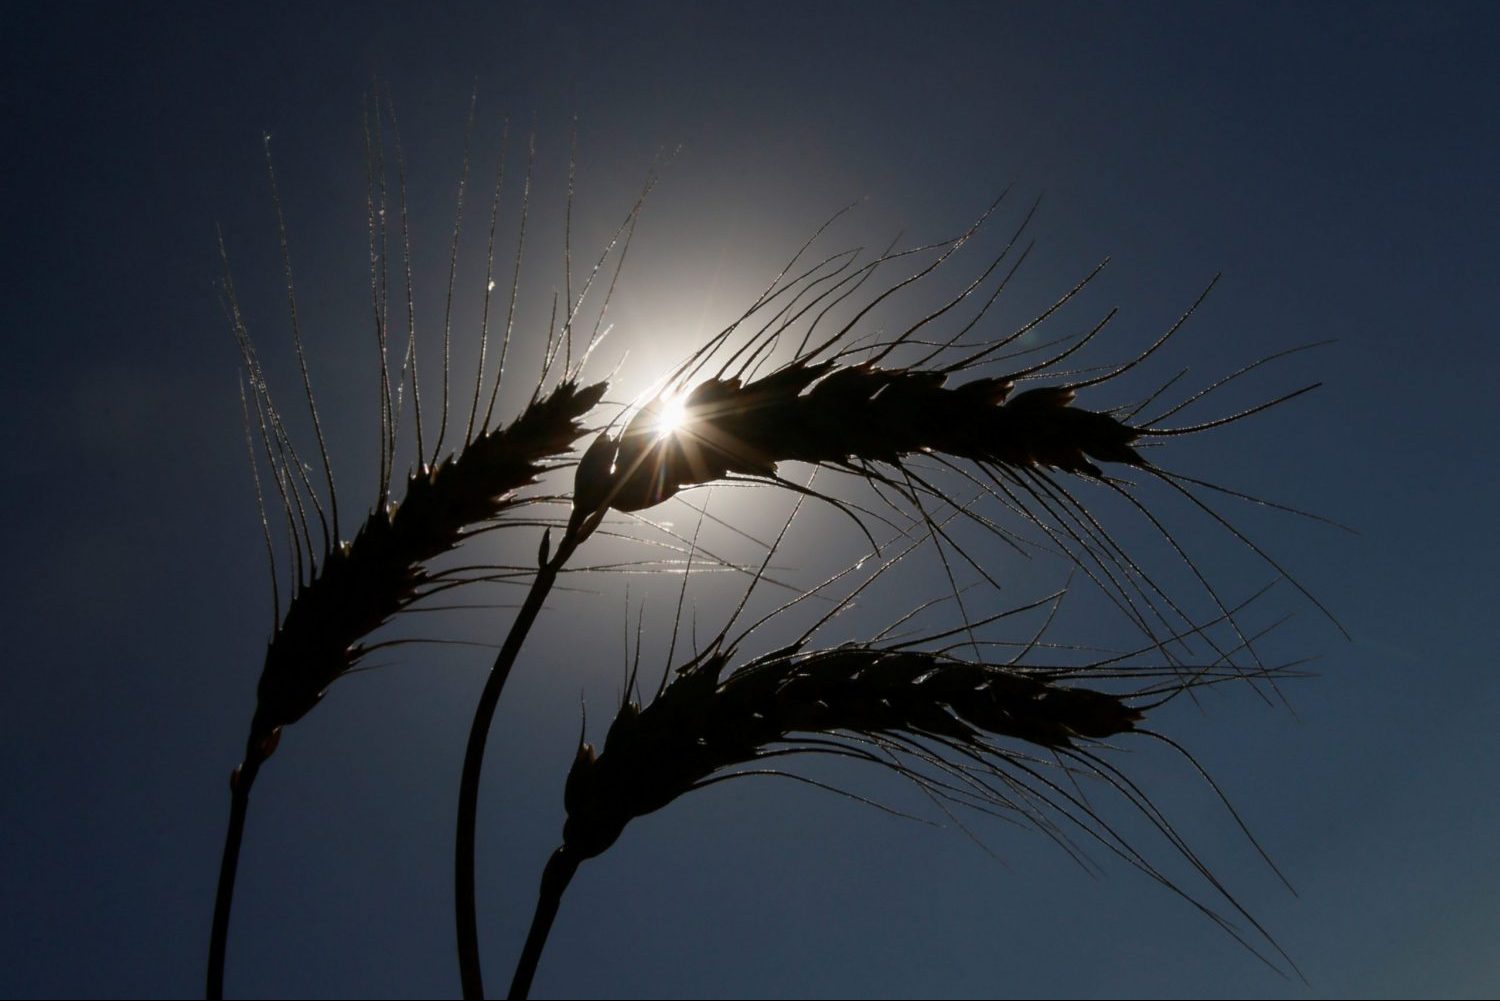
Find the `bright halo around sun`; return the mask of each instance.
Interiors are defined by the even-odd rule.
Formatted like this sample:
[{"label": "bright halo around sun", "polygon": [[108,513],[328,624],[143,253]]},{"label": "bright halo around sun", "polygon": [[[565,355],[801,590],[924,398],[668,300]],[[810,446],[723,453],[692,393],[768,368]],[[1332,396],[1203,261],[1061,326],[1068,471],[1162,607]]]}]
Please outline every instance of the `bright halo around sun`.
[{"label": "bright halo around sun", "polygon": [[686,399],[685,395],[675,394],[664,398],[659,402],[657,420],[655,429],[658,440],[666,438],[680,431],[686,422],[687,416],[685,403]]}]

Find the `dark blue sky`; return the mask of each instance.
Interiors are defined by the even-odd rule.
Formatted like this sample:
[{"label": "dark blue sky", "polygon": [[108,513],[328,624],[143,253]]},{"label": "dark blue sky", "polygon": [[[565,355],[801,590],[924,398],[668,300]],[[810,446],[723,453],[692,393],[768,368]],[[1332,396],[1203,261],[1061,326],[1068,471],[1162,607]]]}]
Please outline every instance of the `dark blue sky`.
[{"label": "dark blue sky", "polygon": [[[367,317],[361,98],[378,77],[396,102],[410,175],[417,295],[425,330],[437,321],[468,98],[478,82],[473,205],[484,201],[503,116],[538,140],[534,262],[523,289],[522,331],[542,325],[560,274],[561,211],[571,119],[579,119],[574,256],[590,260],[624,214],[658,152],[679,147],[636,233],[599,374],[627,352],[620,397],[746,305],[784,257],[839,205],[868,199],[825,247],[949,237],[1013,181],[992,249],[1038,193],[1037,248],[997,326],[1017,323],[1108,255],[1113,261],[1063,332],[1119,305],[1107,361],[1151,342],[1220,270],[1225,277],[1152,377],[1190,365],[1195,387],[1273,350],[1331,337],[1337,344],[1285,361],[1225,408],[1322,380],[1320,391],[1217,435],[1172,444],[1175,467],[1339,519],[1360,536],[1271,512],[1226,508],[1339,616],[1352,643],[1288,588],[1277,654],[1315,657],[1317,677],[1288,687],[1294,713],[1237,689],[1171,708],[1159,725],[1194,749],[1300,891],[1288,896],[1184,764],[1141,744],[1120,758],[1309,975],[1311,989],[1279,980],[1188,906],[1112,858],[1095,880],[1036,833],[975,819],[997,863],[910,790],[878,776],[832,772],[850,787],[946,823],[937,831],[788,783],[747,780],[695,795],[637,824],[574,883],[536,983],[538,996],[1493,995],[1500,986],[1495,721],[1496,405],[1485,380],[1498,367],[1500,162],[1495,9],[1486,5],[856,5],[411,6],[353,9],[30,6],[4,30],[5,259],[6,524],[11,525],[0,815],[0,994],[176,997],[199,991],[230,770],[242,746],[271,609],[239,423],[235,350],[218,305],[215,225],[222,227],[242,297],[288,411],[296,401],[261,135],[272,135],[314,373],[347,512],[366,510],[375,478],[373,348]],[[257,785],[230,948],[229,992],[240,996],[456,994],[450,906],[451,822],[463,733],[489,657],[483,650],[404,648],[344,683],[287,736]],[[501,710],[481,823],[481,924],[492,988],[509,973],[541,864],[561,832],[561,786],[584,697],[596,736],[619,692],[627,618],[625,579],[597,575],[548,610]],[[1210,523],[1177,506],[1179,535],[1232,594],[1247,594],[1271,575]],[[849,522],[819,515],[781,565],[810,581],[859,550]],[[628,602],[661,641],[675,592],[670,579],[632,578]],[[504,611],[425,619],[414,632],[499,641]],[[754,498],[714,497],[715,510],[763,529],[786,512],[784,497]],[[1011,600],[1030,600],[1060,579],[1060,567],[1002,565]],[[739,583],[707,576],[694,594],[702,632],[716,627]],[[933,571],[866,611],[875,623],[943,590]],[[1076,634],[1130,643],[1080,595]],[[478,285],[460,283],[455,330],[473,329]],[[534,552],[534,534],[515,533],[516,560]],[[504,538],[473,556],[506,559]],[[599,559],[643,551],[601,544]],[[692,527],[682,507],[659,516]]]}]

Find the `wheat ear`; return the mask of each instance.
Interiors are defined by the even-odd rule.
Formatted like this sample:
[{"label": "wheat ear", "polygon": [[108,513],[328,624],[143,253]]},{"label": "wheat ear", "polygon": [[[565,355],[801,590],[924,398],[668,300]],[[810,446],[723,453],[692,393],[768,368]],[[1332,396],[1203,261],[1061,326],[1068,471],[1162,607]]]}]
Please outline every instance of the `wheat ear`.
[{"label": "wheat ear", "polygon": [[243,760],[232,776],[231,824],[223,860],[211,951],[211,996],[222,995],[223,957],[239,846],[251,787],[261,766],[276,748],[282,727],[297,721],[315,706],[330,685],[357,664],[369,649],[364,638],[423,594],[423,586],[434,581],[424,564],[458,546],[465,529],[494,520],[519,501],[517,492],[530,485],[568,451],[584,430],[579,420],[596,405],[606,388],[604,382],[582,387],[568,381],[531,406],[511,425],[479,435],[458,456],[411,474],[403,500],[370,514],[351,542],[326,553],[313,578],[295,592],[268,647]]},{"label": "wheat ear", "polygon": [[[968,294],[974,286],[889,341],[860,348],[843,346],[859,317],[819,344],[808,346],[820,315],[805,332],[797,356],[759,379],[751,376],[791,326],[792,301],[709,377],[700,376],[708,356],[700,351],[665,381],[666,389],[635,410],[619,431],[603,431],[580,459],[566,540],[584,540],[611,510],[643,511],[688,489],[731,478],[795,487],[779,476],[780,463],[798,461],[835,469],[893,491],[918,510],[938,544],[952,541],[937,528],[923,503],[949,501],[917,459],[951,472],[1041,529],[1147,635],[1190,623],[1178,605],[1112,537],[1063,480],[1071,477],[1100,484],[1124,497],[1172,546],[1220,609],[1225,606],[1191,558],[1123,481],[1105,471],[1103,465],[1139,470],[1188,497],[1287,578],[1332,620],[1332,614],[1258,546],[1240,534],[1185,486],[1218,487],[1162,469],[1142,455],[1141,446],[1230,424],[1317,388],[1309,385],[1227,417],[1183,427],[1159,427],[1161,421],[1285,351],[1247,366],[1149,421],[1134,416],[1175,381],[1175,377],[1134,408],[1090,409],[1078,404],[1079,393],[1129,373],[1162,347],[1191,317],[1213,284],[1145,351],[1123,364],[1073,380],[1055,367],[1097,336],[1114,314],[1113,310],[1072,344],[1025,368],[950,384],[952,376],[995,361],[994,353],[1034,328],[1091,281],[1092,273],[1029,324],[950,361],[938,363],[989,308],[988,301],[961,331],[908,365],[882,364],[896,349],[918,344],[913,336]],[[963,513],[1016,546],[1016,537],[982,514],[966,509]],[[1052,375],[1055,384],[1017,391],[1020,384]],[[861,521],[845,503],[820,493],[820,497]],[[877,296],[876,302],[928,272],[923,271]],[[873,355],[862,361],[849,360],[857,351]]]},{"label": "wheat ear", "polygon": [[[1138,789],[1093,751],[1091,745],[1140,730],[1148,712],[1186,687],[1240,677],[1234,672],[1205,665],[1188,682],[1165,670],[1154,672],[1157,682],[1122,694],[1076,684],[1080,681],[1148,675],[1148,670],[1126,667],[1120,658],[1081,668],[1032,668],[975,663],[909,647],[857,643],[807,652],[799,644],[752,660],[724,678],[734,650],[718,645],[684,665],[646,708],[627,701],[611,723],[601,752],[582,743],[566,781],[563,842],[546,864],[536,915],[509,996],[525,998],[560,898],[580,863],[606,852],[632,820],[660,809],[687,793],[739,775],[786,773],[768,770],[767,762],[792,754],[832,754],[861,760],[895,771],[941,799],[983,810],[1017,811],[1076,856],[1066,829],[1071,826],[1167,885],[1178,889],[1107,824],[1067,779],[1047,776],[1048,758],[1067,771],[1093,774],[1125,796],[1244,914]],[[1244,944],[1249,943],[1224,920],[1214,917]],[[1040,756],[1016,747],[1040,749]]]},{"label": "wheat ear", "polygon": [[252,739],[265,739],[276,729],[299,719],[312,708],[335,679],[356,664],[365,653],[364,638],[423,593],[423,585],[432,582],[424,564],[456,547],[467,529],[496,519],[519,501],[518,491],[533,484],[570,450],[585,430],[579,421],[597,404],[608,386],[602,382],[586,386],[567,381],[530,406],[510,425],[478,435],[460,454],[409,475],[403,500],[369,515],[352,541],[326,555],[315,578],[295,595],[269,647],[259,687]]},{"label": "wheat ear", "polygon": [[[428,567],[431,561],[456,548],[467,534],[505,523],[502,516],[534,500],[521,493],[563,462],[584,430],[581,420],[602,399],[607,383],[582,384],[576,368],[554,378],[549,358],[522,413],[505,427],[493,424],[513,324],[524,250],[533,146],[529,155],[510,293],[493,383],[482,366],[490,338],[496,228],[504,179],[505,139],[502,144],[491,202],[484,307],[478,336],[481,364],[474,380],[461,444],[442,455],[450,417],[449,343],[459,236],[470,163],[467,144],[458,189],[443,326],[443,391],[435,445],[424,438],[417,358],[410,236],[407,221],[406,168],[392,103],[377,94],[365,115],[371,303],[379,361],[380,465],[375,504],[349,542],[340,541],[338,499],[303,351],[289,244],[268,146],[267,165],[278,226],[293,339],[327,486],[326,493],[312,482],[275,405],[236,294],[221,237],[224,307],[242,357],[246,435],[272,570],[275,627],[268,647],[243,760],[231,776],[231,815],[220,872],[209,948],[208,997],[222,997],[225,955],[236,868],[252,783],[279,740],[281,729],[308,713],[332,683],[383,644],[367,644],[368,635],[403,610],[435,593],[478,579]],[[649,182],[587,277],[561,336],[571,339],[571,327],[609,256],[617,260],[590,343],[596,340],[638,216],[650,187]],[[268,465],[270,483],[285,515],[291,589],[284,609],[260,465]],[[408,475],[403,496],[392,500],[403,392],[410,383],[417,468]],[[398,308],[404,291],[406,346],[397,372],[392,365],[392,257],[404,271],[394,284]],[[394,136],[399,232],[388,221],[397,215],[387,174],[385,129]],[[321,542],[314,540],[313,521],[321,526]]]},{"label": "wheat ear", "polygon": [[862,471],[873,463],[898,466],[910,455],[936,453],[981,464],[1017,468],[1048,468],[1095,478],[1104,476],[1096,461],[1142,467],[1147,463],[1133,447],[1143,432],[1110,414],[1075,407],[1076,391],[1066,386],[1037,388],[1012,395],[1016,383],[1008,378],[981,378],[950,388],[944,372],[799,360],[754,382],[714,378],[700,383],[684,398],[681,419],[669,430],[662,425],[663,402],[656,399],[639,410],[619,436],[601,435],[584,455],[575,489],[573,523],[579,532],[600,510],[636,511],[659,504],[686,488],[733,476],[775,478],[780,462],[797,461]]}]

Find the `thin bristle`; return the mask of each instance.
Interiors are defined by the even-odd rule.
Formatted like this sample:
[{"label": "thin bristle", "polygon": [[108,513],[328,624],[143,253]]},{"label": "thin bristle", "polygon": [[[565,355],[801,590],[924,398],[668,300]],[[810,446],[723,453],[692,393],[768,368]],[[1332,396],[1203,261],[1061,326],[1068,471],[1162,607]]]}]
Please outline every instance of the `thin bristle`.
[{"label": "thin bristle", "polygon": [[490,309],[494,287],[495,240],[500,211],[500,202],[508,156],[509,132],[508,119],[503,122],[490,210],[486,257],[486,270],[474,390],[465,435],[465,445],[472,439],[485,380],[485,369],[490,327]]},{"label": "thin bristle", "polygon": [[251,428],[245,388],[245,380],[242,372],[239,381],[240,403],[244,436],[257,505],[257,509],[266,547],[272,595],[272,624],[280,622],[280,597],[275,549],[271,534]]},{"label": "thin bristle", "polygon": [[505,364],[513,331],[525,246],[525,240],[536,151],[534,132],[528,140],[527,161],[520,202],[518,232],[515,252],[513,256],[513,271],[505,327],[503,332],[495,379],[481,427],[488,428],[493,417],[505,371]]},{"label": "thin bristle", "polygon": [[409,222],[406,160],[393,100],[388,97],[386,115],[389,120],[397,169],[407,322],[407,345],[400,377],[397,381],[395,413],[392,420],[391,434],[388,440],[388,462],[394,466],[400,411],[401,389],[405,384],[408,368],[410,373],[417,456],[426,455],[423,432],[419,370],[418,365],[411,231]]},{"label": "thin bristle", "polygon": [[386,188],[379,107],[373,120],[366,109],[364,124],[364,134],[366,149],[366,223],[368,247],[371,313],[379,364],[380,390],[379,430],[379,469],[377,483],[377,507],[383,507],[389,497],[391,420],[387,347],[387,237],[385,224]]},{"label": "thin bristle", "polygon": [[[276,215],[279,241],[287,294],[287,303],[293,341],[307,403],[328,489],[332,523],[332,538],[339,538],[339,522],[334,478],[304,352],[287,229],[270,149],[270,136],[263,136],[268,181]],[[311,493],[322,527],[325,552],[329,547],[329,526],[315,492]]]},{"label": "thin bristle", "polygon": [[443,349],[443,376],[442,403],[439,430],[431,462],[435,463],[441,454],[449,420],[451,361],[451,326],[461,230],[464,216],[464,205],[471,160],[471,147],[478,93],[476,81],[471,97],[464,135],[464,146],[450,246],[448,278],[444,309],[442,345]]}]

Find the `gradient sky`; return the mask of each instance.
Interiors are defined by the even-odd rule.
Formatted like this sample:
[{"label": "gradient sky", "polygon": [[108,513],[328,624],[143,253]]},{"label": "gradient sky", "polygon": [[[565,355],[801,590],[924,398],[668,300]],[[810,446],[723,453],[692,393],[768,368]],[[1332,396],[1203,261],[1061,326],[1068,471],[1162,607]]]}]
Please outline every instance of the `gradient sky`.
[{"label": "gradient sky", "polygon": [[[215,226],[222,227],[251,323],[289,412],[296,402],[261,135],[273,136],[313,369],[348,518],[367,510],[375,478],[373,344],[366,315],[361,97],[378,77],[396,102],[410,172],[418,298],[428,332],[437,321],[469,95],[477,87],[474,203],[485,201],[502,118],[537,138],[535,264],[524,286],[523,332],[542,324],[561,273],[561,212],[572,118],[579,120],[574,256],[591,259],[623,216],[659,151],[679,148],[646,210],[622,282],[599,375],[628,351],[619,397],[744,306],[796,245],[841,204],[867,199],[825,247],[949,237],[1013,181],[1002,230],[1042,193],[1035,257],[997,325],[1014,324],[1106,256],[1113,258],[1076,322],[1118,305],[1113,358],[1150,343],[1220,270],[1225,278],[1154,375],[1191,364],[1196,386],[1275,349],[1336,338],[1265,373],[1247,401],[1323,380],[1318,393],[1178,450],[1176,467],[1339,519],[1360,535],[1244,506],[1226,508],[1340,617],[1351,643],[1290,589],[1272,598],[1296,617],[1275,639],[1277,654],[1315,657],[1316,678],[1288,686],[1293,712],[1238,689],[1172,708],[1160,725],[1195,750],[1299,890],[1288,895],[1181,761],[1140,746],[1121,759],[1303,968],[1312,987],[1279,979],[1187,905],[1112,858],[1096,880],[1036,833],[974,819],[994,859],[948,824],[936,830],[793,784],[751,779],[694,795],[639,823],[574,882],[537,978],[536,996],[1493,996],[1500,987],[1500,883],[1495,616],[1497,406],[1485,380],[1500,367],[1500,152],[1492,5],[673,4],[344,8],[30,5],[7,16],[4,63],[6,295],[0,299],[11,573],[3,587],[13,666],[0,675],[7,724],[0,733],[0,994],[176,997],[199,992],[231,770],[242,747],[271,610],[236,397],[236,353],[218,304]],[[462,740],[489,657],[482,649],[415,649],[345,682],[287,735],[256,786],[230,945],[228,991],[237,996],[453,996],[450,839]],[[561,787],[585,699],[596,740],[619,693],[627,625],[646,603],[651,670],[659,670],[673,583],[649,577],[625,579],[598,575],[548,609],[502,706],[480,820],[481,925],[492,992],[504,982],[530,915],[537,873],[561,831]],[[779,565],[809,581],[856,554],[861,540],[846,519],[817,515]],[[1231,593],[1244,595],[1271,575],[1204,520],[1183,518],[1179,534]],[[498,642],[505,611],[424,620],[414,631]],[[832,774],[853,789],[945,821],[907,787],[846,769]],[[713,509],[762,529],[786,513],[785,497],[726,497]],[[883,621],[943,589],[933,567],[856,622]],[[712,631],[741,585],[719,576],[694,593],[701,633]],[[1017,602],[1044,594],[1062,568],[1002,566]],[[534,552],[535,534],[517,532],[472,553],[478,561]],[[473,330],[477,280],[459,288],[456,330]]]}]

